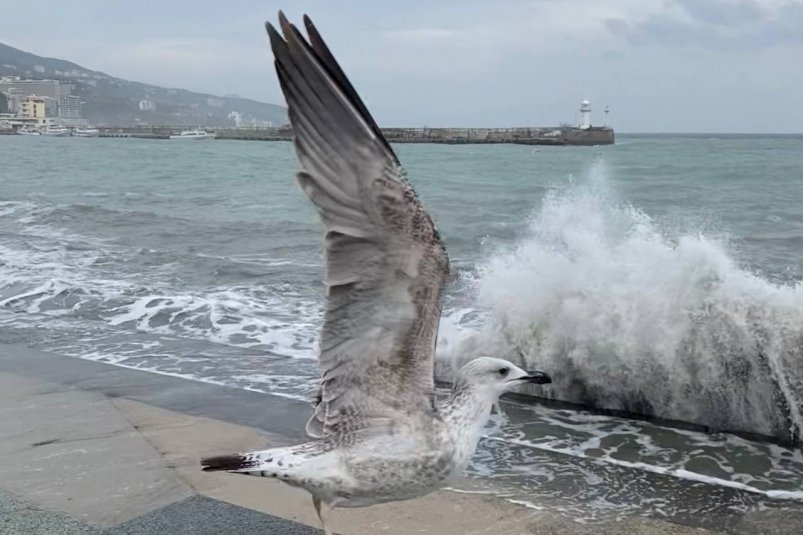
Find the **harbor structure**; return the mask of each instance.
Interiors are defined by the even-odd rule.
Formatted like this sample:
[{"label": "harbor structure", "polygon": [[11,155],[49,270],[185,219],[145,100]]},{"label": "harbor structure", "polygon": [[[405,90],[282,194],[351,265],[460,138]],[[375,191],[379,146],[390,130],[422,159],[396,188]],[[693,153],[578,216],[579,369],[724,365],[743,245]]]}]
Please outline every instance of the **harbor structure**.
[{"label": "harbor structure", "polygon": [[[578,126],[490,128],[381,128],[382,133],[389,142],[398,143],[482,144],[499,144],[503,143],[533,145],[582,145],[586,146],[614,144],[615,140],[614,131],[607,125],[609,109],[605,110],[605,126],[593,126],[591,114],[592,108],[589,100],[583,100],[579,109]],[[227,128],[206,128],[215,139],[236,140],[288,141],[293,138],[293,129],[289,126],[245,127],[240,124],[242,117],[238,112],[232,111],[229,116],[236,126]],[[175,135],[180,128],[173,126],[155,127],[151,126],[106,127],[99,127],[101,137],[131,137],[165,139]]]},{"label": "harbor structure", "polygon": [[[591,127],[584,129],[568,126],[558,127],[482,128],[382,128],[381,131],[388,141],[394,143],[484,144],[511,144],[564,146],[571,145],[605,145],[614,143],[615,137],[612,129],[601,127]],[[209,132],[214,134],[216,139],[232,140],[286,141],[293,140],[293,130],[288,126],[280,127],[240,128],[206,128]],[[159,139],[167,139],[183,128],[172,126],[152,127],[146,126],[98,126],[101,137],[129,137]]]},{"label": "harbor structure", "polygon": [[588,99],[582,101],[579,111],[580,118],[578,128],[585,130],[591,128],[591,114],[592,110],[590,102]]}]

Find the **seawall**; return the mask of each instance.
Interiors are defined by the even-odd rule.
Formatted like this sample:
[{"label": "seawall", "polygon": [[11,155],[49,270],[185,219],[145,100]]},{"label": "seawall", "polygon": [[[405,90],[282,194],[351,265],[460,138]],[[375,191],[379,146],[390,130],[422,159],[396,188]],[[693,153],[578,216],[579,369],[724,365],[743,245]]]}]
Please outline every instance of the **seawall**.
[{"label": "seawall", "polygon": [[[502,143],[533,145],[602,145],[613,144],[615,140],[614,132],[611,128],[597,127],[583,129],[572,127],[521,127],[517,128],[383,128],[382,132],[389,141],[395,143],[487,144]],[[216,139],[233,140],[285,141],[292,140],[293,131],[289,126],[268,128],[208,128],[207,131],[215,134]],[[102,137],[128,137],[166,139],[171,135],[181,131],[182,127],[132,127],[98,127]]]}]

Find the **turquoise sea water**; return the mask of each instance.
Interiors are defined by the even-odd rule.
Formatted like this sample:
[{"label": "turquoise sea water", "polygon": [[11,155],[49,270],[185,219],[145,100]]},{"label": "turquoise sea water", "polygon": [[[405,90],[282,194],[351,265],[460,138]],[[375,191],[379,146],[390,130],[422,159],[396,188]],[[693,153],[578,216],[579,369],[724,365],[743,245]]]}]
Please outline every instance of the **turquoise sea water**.
[{"label": "turquoise sea water", "polygon": [[[571,147],[399,145],[395,150],[441,231],[457,274],[445,299],[438,354],[439,372],[445,376],[464,359],[484,353],[507,357],[552,373],[556,383],[539,395],[689,421],[721,430],[749,431],[785,441],[799,436],[803,422],[803,136],[622,136],[614,146]],[[315,346],[322,313],[320,229],[312,209],[292,179],[296,161],[290,143],[168,141],[0,136],[0,342],[20,341],[66,355],[306,399],[315,390]],[[472,473],[502,479],[512,498],[544,505],[561,488],[576,486],[577,505],[591,520],[598,514],[586,504],[611,484],[590,484],[626,471],[645,475],[650,485],[669,488],[678,480],[724,489],[723,507],[752,507],[769,496],[803,496],[801,452],[720,435],[687,434],[589,414],[526,408],[512,410],[513,423],[501,424],[483,444]],[[656,497],[647,506],[636,488],[618,503],[608,495],[599,508],[599,516],[636,506],[664,510],[669,506]],[[553,469],[522,479],[523,467],[536,465]]]}]

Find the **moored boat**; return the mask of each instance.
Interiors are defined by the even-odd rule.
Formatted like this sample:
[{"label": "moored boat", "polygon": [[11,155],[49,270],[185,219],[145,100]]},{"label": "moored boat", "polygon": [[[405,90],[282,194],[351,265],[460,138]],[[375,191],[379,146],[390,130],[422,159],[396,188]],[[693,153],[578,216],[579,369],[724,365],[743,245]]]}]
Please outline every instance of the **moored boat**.
[{"label": "moored boat", "polygon": [[68,128],[59,126],[47,126],[45,130],[40,134],[47,136],[65,137],[70,135],[70,131]]},{"label": "moored boat", "polygon": [[38,129],[31,127],[26,126],[17,130],[16,133],[18,135],[39,136],[42,134],[41,133]]},{"label": "moored boat", "polygon": [[215,134],[211,134],[201,129],[195,129],[191,130],[185,130],[178,134],[169,135],[169,139],[174,140],[193,140],[214,139]]},{"label": "moored boat", "polygon": [[73,135],[79,137],[98,137],[100,133],[98,129],[94,128],[77,128],[73,131]]}]

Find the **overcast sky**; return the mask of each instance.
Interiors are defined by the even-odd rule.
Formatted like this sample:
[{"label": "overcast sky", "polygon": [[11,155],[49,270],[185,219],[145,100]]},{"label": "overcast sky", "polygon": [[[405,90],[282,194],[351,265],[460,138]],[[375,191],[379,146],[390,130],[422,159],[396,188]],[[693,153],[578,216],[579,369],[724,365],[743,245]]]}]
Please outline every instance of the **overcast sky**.
[{"label": "overcast sky", "polygon": [[126,79],[217,94],[235,94],[267,102],[284,103],[271,65],[263,23],[281,9],[298,22],[302,13],[309,13],[381,126],[533,126],[575,122],[578,103],[586,97],[593,103],[595,124],[601,122],[604,105],[610,105],[612,125],[620,132],[803,132],[803,0],[408,0],[395,2],[372,0],[303,1],[285,0],[164,0],[154,4],[121,0],[43,1],[0,0],[0,41],[36,54],[61,58]]}]

